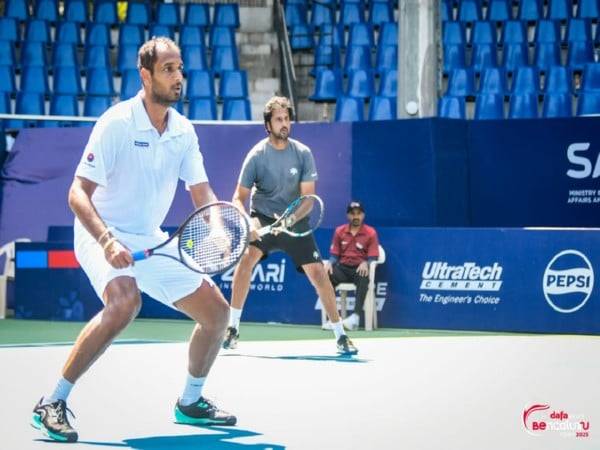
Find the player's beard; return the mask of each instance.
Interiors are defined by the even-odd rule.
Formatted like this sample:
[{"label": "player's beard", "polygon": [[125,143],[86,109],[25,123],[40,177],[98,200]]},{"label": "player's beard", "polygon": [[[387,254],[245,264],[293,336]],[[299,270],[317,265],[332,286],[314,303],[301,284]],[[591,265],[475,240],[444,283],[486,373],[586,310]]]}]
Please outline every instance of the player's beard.
[{"label": "player's beard", "polygon": [[153,85],[152,90],[152,98],[153,102],[168,107],[177,102],[178,102],[181,96],[181,89],[177,91],[159,92]]},{"label": "player's beard", "polygon": [[284,132],[282,128],[278,133],[273,133],[273,137],[276,139],[283,141],[287,141],[287,140],[289,136],[289,130],[287,129],[286,128]]}]

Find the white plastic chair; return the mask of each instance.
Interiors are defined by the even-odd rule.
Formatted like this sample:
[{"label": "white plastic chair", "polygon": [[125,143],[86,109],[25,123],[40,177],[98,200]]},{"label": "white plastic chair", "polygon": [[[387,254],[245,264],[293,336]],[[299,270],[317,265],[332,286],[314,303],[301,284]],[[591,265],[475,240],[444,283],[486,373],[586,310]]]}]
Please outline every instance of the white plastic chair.
[{"label": "white plastic chair", "polygon": [[14,280],[15,274],[15,242],[31,242],[31,240],[27,238],[20,238],[7,243],[0,248],[0,257],[4,256],[4,267],[0,276],[0,319],[6,318],[6,307],[7,287],[8,281]]}]

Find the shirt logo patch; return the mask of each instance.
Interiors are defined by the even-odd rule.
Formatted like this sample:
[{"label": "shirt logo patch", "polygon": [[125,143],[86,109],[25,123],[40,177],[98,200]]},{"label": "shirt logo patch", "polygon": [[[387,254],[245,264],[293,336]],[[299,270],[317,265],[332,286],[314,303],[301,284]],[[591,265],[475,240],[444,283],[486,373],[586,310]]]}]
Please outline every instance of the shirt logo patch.
[{"label": "shirt logo patch", "polygon": [[134,141],[134,145],[140,147],[149,147],[149,143],[148,142],[140,141],[136,141],[138,140]]},{"label": "shirt logo patch", "polygon": [[296,175],[298,172],[297,168],[293,167],[289,170],[291,175]]},{"label": "shirt logo patch", "polygon": [[89,153],[88,153],[87,157],[87,161],[90,162],[94,161],[95,157],[93,153],[91,152]]},{"label": "shirt logo patch", "polygon": [[364,246],[361,244],[357,242],[356,245],[357,248],[361,250],[364,249]]}]

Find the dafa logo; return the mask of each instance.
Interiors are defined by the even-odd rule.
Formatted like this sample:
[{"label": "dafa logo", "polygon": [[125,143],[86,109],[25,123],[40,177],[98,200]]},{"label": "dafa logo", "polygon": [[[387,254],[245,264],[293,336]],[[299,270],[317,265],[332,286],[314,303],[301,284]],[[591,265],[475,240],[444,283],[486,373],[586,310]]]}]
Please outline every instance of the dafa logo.
[{"label": "dafa logo", "polygon": [[545,298],[549,305],[556,311],[562,313],[571,313],[576,311],[583,307],[588,300],[593,290],[594,282],[594,273],[593,268],[588,258],[582,253],[576,250],[569,249],[562,251],[553,257],[547,266],[544,273],[543,280],[543,290]]}]

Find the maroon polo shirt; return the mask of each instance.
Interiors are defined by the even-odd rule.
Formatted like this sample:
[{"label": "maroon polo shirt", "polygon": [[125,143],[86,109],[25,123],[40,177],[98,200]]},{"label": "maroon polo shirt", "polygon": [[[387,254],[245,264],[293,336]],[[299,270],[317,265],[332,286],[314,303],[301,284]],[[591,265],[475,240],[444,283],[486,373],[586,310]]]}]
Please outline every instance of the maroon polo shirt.
[{"label": "maroon polo shirt", "polygon": [[363,224],[359,229],[355,236],[350,231],[350,224],[345,224],[336,228],[330,249],[330,253],[338,258],[340,263],[351,266],[357,266],[370,257],[378,258],[379,254],[378,247],[379,245],[377,233],[373,227]]}]

